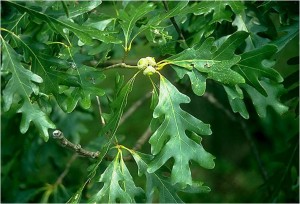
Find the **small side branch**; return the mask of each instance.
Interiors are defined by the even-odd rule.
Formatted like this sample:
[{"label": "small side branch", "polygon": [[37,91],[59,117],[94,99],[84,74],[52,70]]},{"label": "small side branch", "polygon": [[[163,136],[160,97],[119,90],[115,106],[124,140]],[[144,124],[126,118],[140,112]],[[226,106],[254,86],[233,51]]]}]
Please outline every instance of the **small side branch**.
[{"label": "small side branch", "polygon": [[[176,21],[174,17],[170,17],[170,20],[173,25],[175,29],[182,41],[184,46],[186,47],[184,48],[188,48],[188,45],[187,44],[184,36]],[[165,9],[168,13],[169,9],[169,8],[166,0],[161,1],[163,2]]]},{"label": "small side branch", "polygon": [[82,156],[93,158],[97,158],[98,157],[100,153],[98,151],[96,152],[89,151],[82,148],[80,144],[74,144],[64,137],[63,133],[61,131],[57,130],[56,129],[53,133],[53,138],[57,140],[63,147],[67,147],[74,151],[78,154]]},{"label": "small side branch", "polygon": [[138,69],[138,68],[137,66],[129,65],[125,64],[127,63],[116,63],[118,64],[113,64],[113,65],[100,69],[103,71],[110,69],[117,68],[126,68],[133,69],[131,68]]}]

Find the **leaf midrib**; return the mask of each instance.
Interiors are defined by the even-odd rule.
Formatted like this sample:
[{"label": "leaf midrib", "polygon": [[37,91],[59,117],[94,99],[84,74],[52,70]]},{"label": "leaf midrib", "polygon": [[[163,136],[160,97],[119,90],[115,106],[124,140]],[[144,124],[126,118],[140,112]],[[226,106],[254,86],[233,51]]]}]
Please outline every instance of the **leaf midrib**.
[{"label": "leaf midrib", "polygon": [[27,95],[26,89],[24,87],[25,84],[22,82],[18,74],[18,70],[17,72],[16,67],[11,56],[5,41],[3,39],[3,45],[4,45],[10,60],[12,65],[15,75],[18,80],[18,81],[20,84],[25,94],[27,100],[31,105],[29,95]]}]

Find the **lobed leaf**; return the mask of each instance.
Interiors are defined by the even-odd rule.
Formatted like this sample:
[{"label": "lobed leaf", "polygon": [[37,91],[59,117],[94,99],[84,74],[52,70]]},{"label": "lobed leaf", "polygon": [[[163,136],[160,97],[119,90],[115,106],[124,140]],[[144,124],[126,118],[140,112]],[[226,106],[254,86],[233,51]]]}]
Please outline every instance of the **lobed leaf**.
[{"label": "lobed leaf", "polygon": [[[223,20],[231,22],[231,15],[232,17],[233,13],[238,14],[244,10],[245,10],[245,7],[243,3],[239,1],[203,1],[199,3],[199,5],[200,9],[196,12],[195,11],[195,15],[202,15],[202,14],[206,15],[212,12],[213,12],[213,16],[211,21],[210,24],[223,21]],[[233,12],[225,8],[228,6],[232,9]]]},{"label": "lobed leaf", "polygon": [[244,96],[243,97],[243,93],[239,86],[232,87],[224,85],[223,86],[227,94],[230,105],[234,113],[239,112],[240,115],[246,119],[250,118],[249,117],[249,114],[247,110],[246,106],[243,100]]},{"label": "lobed leaf", "polygon": [[290,25],[281,27],[279,30],[279,32],[284,32],[285,34],[274,41],[271,43],[273,43],[278,47],[278,51],[280,51],[293,39],[299,34],[299,22],[295,22]]},{"label": "lobed leaf", "polygon": [[247,52],[267,44],[270,40],[268,38],[264,38],[258,35],[258,34],[267,30],[267,27],[261,25],[261,22],[259,22],[258,18],[254,16],[250,16],[250,11],[248,15],[244,12],[241,13],[237,15],[232,23],[233,26],[236,26],[238,31],[245,31],[249,33],[249,37],[245,40],[246,42],[245,52]]},{"label": "lobed leaf", "polygon": [[[100,133],[101,138],[105,135],[106,135],[110,138],[102,148],[99,155],[100,155],[98,160],[97,161],[94,165],[91,172],[90,173],[87,180],[77,191],[69,200],[68,203],[78,203],[80,200],[81,195],[83,190],[85,186],[95,175],[103,159],[106,155],[112,143],[112,141],[116,139],[115,134],[117,130],[119,122],[121,118],[125,107],[126,107],[127,101],[128,96],[131,91],[137,74],[136,74],[122,87],[118,87],[116,96],[114,100],[111,104],[112,111],[110,115],[109,119],[106,124],[103,128]],[[124,78],[120,77],[116,80],[118,81],[118,85],[122,84]],[[97,200],[99,198],[93,198]]]},{"label": "lobed leaf", "polygon": [[[164,66],[168,64],[174,65],[176,66],[172,66],[176,71],[179,77],[182,78],[186,74],[188,75],[191,81],[192,87],[194,92],[198,95],[204,94],[206,83],[205,84],[206,77],[225,84],[234,85],[246,82],[240,74],[230,68],[238,63],[241,57],[234,53],[237,48],[245,39],[248,35],[247,33],[242,31],[243,32],[237,32],[233,34],[215,51],[213,51],[213,46],[214,38],[209,38],[205,40],[201,45],[194,48],[189,48],[178,54],[170,57],[158,63],[158,66],[162,68]],[[180,70],[180,68],[184,68],[188,70]]]},{"label": "lobed leaf", "polygon": [[46,114],[42,111],[38,105],[31,101],[31,97],[32,93],[39,94],[39,87],[34,83],[42,83],[43,79],[39,76],[33,73],[29,70],[25,68],[20,61],[17,54],[13,48],[2,39],[3,63],[2,70],[7,70],[12,73],[12,75],[3,91],[4,110],[6,111],[10,109],[12,102],[16,95],[20,97],[22,101],[22,107],[16,112],[22,113],[22,119],[20,129],[21,133],[26,133],[28,129],[31,122],[35,124],[44,140],[47,141],[49,136],[48,131],[49,128],[55,128],[55,126],[50,120]]},{"label": "lobed leaf", "polygon": [[91,104],[91,95],[98,96],[103,96],[104,94],[104,90],[95,86],[94,81],[95,79],[100,80],[101,80],[105,79],[105,75],[99,70],[95,69],[95,68],[83,65],[84,66],[79,67],[74,70],[74,72],[78,73],[77,78],[78,76],[79,86],[74,88],[71,92],[71,93],[66,102],[66,108],[67,112],[72,112],[76,106],[78,102],[82,105],[82,107],[86,109],[90,108]]},{"label": "lobed leaf", "polygon": [[149,3],[145,2],[143,3],[137,7],[133,7],[133,5],[128,11],[122,10],[121,9],[118,17],[121,21],[120,22],[121,27],[124,33],[125,41],[125,45],[124,47],[126,51],[131,49],[131,43],[129,43],[131,36],[132,32],[136,22],[148,13],[154,10],[155,7],[153,3]]},{"label": "lobed leaf", "polygon": [[147,172],[148,164],[153,157],[154,156],[135,152],[131,152],[132,155],[136,163],[137,163],[139,175],[140,176],[144,174],[146,177],[146,187],[145,191],[146,195],[146,201],[147,203],[151,203],[153,202],[153,198],[154,190],[157,189],[159,194],[159,202],[162,203],[181,203],[183,202],[177,194],[177,190],[172,186],[170,182],[163,178],[158,173],[154,172],[155,173],[151,173]]},{"label": "lobed leaf", "polygon": [[194,193],[205,192],[209,192],[210,190],[208,187],[204,186],[203,187],[201,183],[195,184],[193,182],[193,186],[189,186],[185,189],[183,190],[171,184],[170,181],[165,178],[159,173],[157,172],[151,173],[147,172],[148,164],[153,157],[152,155],[149,155],[131,151],[131,153],[136,163],[137,163],[139,175],[140,176],[144,174],[146,177],[146,202],[148,203],[152,203],[153,201],[153,195],[155,190],[157,189],[159,197],[159,202],[162,203],[183,203],[183,202],[180,198],[177,193],[179,191],[189,192],[193,191]]},{"label": "lobed leaf", "polygon": [[[104,95],[104,91],[100,88],[96,87],[94,83],[94,79],[102,80],[106,77],[101,71],[94,68],[83,65],[79,67],[76,67],[70,71],[66,72],[56,70],[54,67],[61,68],[70,68],[68,64],[64,60],[51,56],[48,54],[43,53],[46,48],[44,44],[34,41],[30,38],[22,36],[20,37],[12,35],[13,37],[19,41],[21,46],[24,50],[25,55],[32,60],[32,69],[38,74],[43,77],[44,83],[41,84],[40,88],[42,92],[48,95],[53,95],[62,109],[67,112],[72,112],[76,106],[79,101],[85,110],[91,106],[91,100],[90,96],[93,95],[101,96]],[[60,92],[60,85],[63,85],[72,90],[64,91]],[[66,95],[62,94],[65,93]]]},{"label": "lobed leaf", "polygon": [[144,191],[140,187],[136,187],[134,183],[133,179],[122,158],[123,157],[119,158],[119,153],[115,158],[109,165],[106,169],[101,176],[99,181],[104,183],[104,185],[99,192],[98,192],[92,197],[91,201],[95,202],[114,203],[118,202],[125,203],[130,203],[135,202],[134,197],[142,193]]},{"label": "lobed leaf", "polygon": [[[153,161],[149,165],[148,172],[152,173],[161,167],[165,162],[171,158],[174,158],[174,163],[171,175],[171,181],[172,185],[178,183],[184,188],[187,184],[192,186],[192,179],[189,164],[190,160],[194,160],[203,167],[209,169],[214,168],[214,156],[206,152],[202,146],[188,137],[186,131],[192,132],[199,135],[207,135],[211,134],[210,126],[206,124],[179,108],[181,103],[189,103],[190,99],[185,95],[181,94],[167,79],[162,76],[160,76],[159,102],[154,111],[153,115],[155,123],[161,123],[158,120],[164,119],[161,124],[151,137],[149,141],[151,145],[151,150],[152,154],[156,155]],[[173,151],[175,147],[177,151]]]},{"label": "lobed leaf", "polygon": [[273,81],[277,82],[281,82],[284,80],[281,76],[276,70],[272,69],[270,65],[265,60],[270,58],[275,54],[277,50],[276,46],[272,45],[266,45],[262,47],[242,54],[241,56],[241,60],[236,65],[238,69],[237,70],[246,80],[247,83],[255,88],[261,93],[266,96],[267,94],[266,90],[265,89],[262,85],[260,80],[262,80],[262,78],[267,78]]},{"label": "lobed leaf", "polygon": [[288,107],[281,103],[280,104],[279,97],[284,93],[284,89],[283,86],[284,85],[271,83],[272,82],[261,81],[262,86],[266,91],[268,95],[266,96],[262,94],[256,89],[248,84],[244,84],[242,87],[244,88],[251,98],[258,115],[261,117],[266,117],[267,107],[270,106],[279,114],[281,115],[287,111]]},{"label": "lobed leaf", "polygon": [[113,34],[110,32],[105,31],[101,31],[92,27],[88,27],[83,25],[79,25],[70,21],[66,20],[59,20],[55,18],[29,8],[16,3],[8,1],[8,3],[16,8],[22,12],[26,12],[30,15],[39,19],[46,22],[53,30],[59,33],[63,36],[65,37],[66,30],[64,29],[67,29],[74,33],[80,40],[81,41],[86,44],[91,45],[93,44],[93,39],[98,39],[96,40],[102,41],[106,43],[117,43],[115,44],[122,43],[110,34]]},{"label": "lobed leaf", "polygon": [[[91,0],[93,1],[88,1],[70,2],[71,1],[67,2],[72,4],[69,4],[65,3],[64,10],[67,9],[68,11],[63,12],[62,10],[53,10],[51,7],[46,10],[46,14],[51,16],[53,17],[57,17],[61,16],[66,13],[66,14],[68,13],[67,17],[69,18],[73,18],[79,16],[83,14],[91,11],[99,6],[102,2],[101,0]],[[65,7],[66,5],[66,8]]]}]

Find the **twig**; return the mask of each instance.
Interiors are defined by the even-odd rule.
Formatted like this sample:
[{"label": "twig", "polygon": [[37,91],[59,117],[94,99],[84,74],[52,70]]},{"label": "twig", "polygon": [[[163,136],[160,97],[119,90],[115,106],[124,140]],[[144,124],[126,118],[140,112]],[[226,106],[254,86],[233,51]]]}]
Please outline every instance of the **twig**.
[{"label": "twig", "polygon": [[55,183],[53,184],[56,186],[62,183],[63,178],[66,176],[70,169],[72,163],[75,161],[78,156],[78,154],[73,154],[73,155],[66,165],[65,169],[64,170],[57,179]]},{"label": "twig", "polygon": [[[213,94],[209,93],[206,92],[203,96],[212,104],[223,111],[227,116],[229,118],[233,121],[235,122],[239,122],[240,123],[242,128],[245,133],[246,138],[249,143],[249,144],[257,162],[262,176],[265,182],[268,180],[268,174],[266,170],[263,165],[263,163],[261,159],[257,148],[254,141],[243,120],[237,120],[235,116],[227,109],[215,98]],[[270,189],[268,189],[269,191],[270,193]]]},{"label": "twig", "polygon": [[100,121],[103,126],[105,125],[105,121],[102,115],[102,113],[101,104],[98,96],[96,96],[97,101],[98,105],[98,108],[100,117]]},{"label": "twig", "polygon": [[[184,36],[176,21],[174,17],[170,17],[170,20],[174,27],[176,31],[180,37],[183,43],[185,49],[189,47],[187,44]],[[169,8],[166,0],[161,1],[163,2],[165,9],[168,13],[169,9]]]},{"label": "twig", "polygon": [[117,64],[113,64],[113,65],[100,69],[103,71],[110,69],[117,68],[128,68],[133,69],[131,68],[138,69],[138,67],[137,66],[129,65],[128,65],[124,63],[119,63]]},{"label": "twig", "polygon": [[135,102],[123,115],[123,116],[120,121],[119,124],[120,125],[130,116],[142,105],[144,101],[150,97],[152,93],[150,92],[148,93],[144,96]]},{"label": "twig", "polygon": [[80,144],[74,144],[64,137],[63,133],[61,131],[57,130],[56,129],[53,133],[53,138],[57,140],[63,147],[67,147],[78,153],[79,155],[87,157],[96,158],[98,157],[100,153],[98,151],[94,152],[83,149]]}]

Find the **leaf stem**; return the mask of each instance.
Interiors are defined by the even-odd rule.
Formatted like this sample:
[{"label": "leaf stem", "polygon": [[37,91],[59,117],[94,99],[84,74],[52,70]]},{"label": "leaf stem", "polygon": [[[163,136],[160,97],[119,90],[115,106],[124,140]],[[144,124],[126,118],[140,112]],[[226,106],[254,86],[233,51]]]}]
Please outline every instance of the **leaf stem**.
[{"label": "leaf stem", "polygon": [[100,117],[100,121],[103,126],[106,124],[104,119],[102,115],[102,111],[101,104],[99,98],[99,96],[96,96],[98,107]]}]

